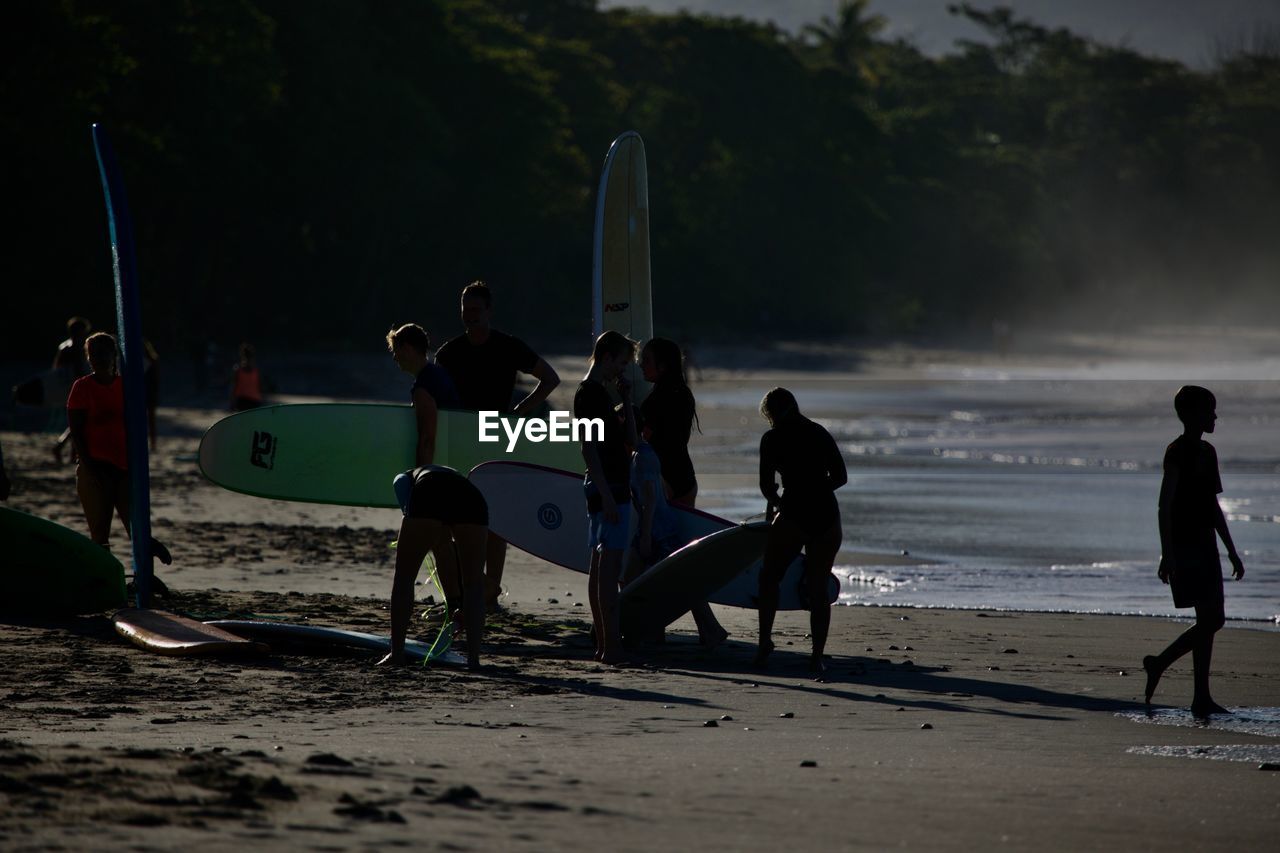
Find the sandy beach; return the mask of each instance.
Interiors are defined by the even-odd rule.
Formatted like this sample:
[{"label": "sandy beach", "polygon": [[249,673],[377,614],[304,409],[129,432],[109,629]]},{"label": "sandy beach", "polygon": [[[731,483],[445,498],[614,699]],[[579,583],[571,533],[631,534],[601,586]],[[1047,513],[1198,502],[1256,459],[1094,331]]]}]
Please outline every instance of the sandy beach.
[{"label": "sandy beach", "polygon": [[[927,849],[1271,849],[1280,818],[1280,741],[1216,720],[1208,725],[1166,725],[1191,698],[1190,660],[1175,665],[1160,686],[1154,719],[1124,716],[1143,710],[1141,656],[1159,650],[1185,626],[1174,619],[895,607],[835,607],[826,680],[807,678],[807,617],[781,613],[771,668],[753,671],[755,612],[717,607],[732,638],[713,652],[702,650],[687,616],[633,668],[607,668],[591,661],[585,577],[512,550],[507,559],[505,609],[489,618],[482,673],[435,668],[374,669],[370,656],[281,653],[234,659],[171,659],[147,654],[115,636],[107,613],[34,623],[11,615],[0,620],[0,847],[7,849],[355,849],[541,850],[610,848],[624,850]],[[396,512],[272,502],[229,493],[205,482],[193,463],[200,432],[221,413],[205,408],[166,408],[152,473],[155,531],[173,550],[176,565],[159,570],[174,596],[159,606],[204,618],[256,615],[385,633]],[[1280,633],[1230,628],[1218,634],[1214,660],[1214,695],[1228,707],[1276,711],[1280,703]],[[45,433],[0,433],[15,489],[7,505],[83,529],[71,465],[55,466]],[[702,388],[767,387],[780,376],[709,371]],[[704,408],[702,429],[711,437],[753,415],[750,409]],[[714,487],[752,482],[749,470],[705,472]],[[123,559],[128,549],[117,530],[112,541]],[[879,552],[864,559],[881,566],[891,557]]]}]

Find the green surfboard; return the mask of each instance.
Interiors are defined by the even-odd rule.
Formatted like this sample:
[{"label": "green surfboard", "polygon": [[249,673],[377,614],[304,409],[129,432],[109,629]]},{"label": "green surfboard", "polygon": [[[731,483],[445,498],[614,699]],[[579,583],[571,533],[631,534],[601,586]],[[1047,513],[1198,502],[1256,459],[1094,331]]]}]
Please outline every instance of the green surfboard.
[{"label": "green surfboard", "polygon": [[4,595],[0,597],[0,610],[13,614],[72,614],[93,613],[120,607],[125,602],[125,573],[122,563],[106,549],[76,531],[42,518],[0,506],[0,540],[3,550],[0,560],[0,580],[3,584]]},{"label": "green surfboard", "polygon": [[[396,475],[414,466],[416,423],[411,405],[321,403],[268,406],[234,414],[215,423],[204,435],[199,450],[199,466],[206,479],[224,488],[263,498],[353,506],[397,507],[392,482]],[[497,460],[529,462],[571,471],[585,469],[579,444],[572,442],[530,441],[522,436],[509,454],[507,433],[501,427],[490,433],[501,437],[498,442],[480,442],[478,413],[440,410],[434,463],[454,468],[464,474],[480,463]]]}]

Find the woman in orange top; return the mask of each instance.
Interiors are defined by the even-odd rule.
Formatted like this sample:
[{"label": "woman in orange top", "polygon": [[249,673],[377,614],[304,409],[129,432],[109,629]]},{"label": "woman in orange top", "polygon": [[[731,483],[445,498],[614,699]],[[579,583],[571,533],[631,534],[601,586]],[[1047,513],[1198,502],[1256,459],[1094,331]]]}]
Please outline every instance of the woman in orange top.
[{"label": "woman in orange top", "polygon": [[233,372],[230,409],[237,412],[258,407],[263,401],[261,374],[255,364],[255,352],[253,346],[244,342],[240,348],[240,360]]},{"label": "woman in orange top", "polygon": [[67,401],[68,417],[72,440],[78,456],[77,489],[93,541],[104,546],[108,544],[113,509],[118,511],[127,531],[129,490],[125,433],[123,384],[117,370],[115,338],[105,333],[95,333],[85,341],[84,347],[92,372],[74,382]]}]

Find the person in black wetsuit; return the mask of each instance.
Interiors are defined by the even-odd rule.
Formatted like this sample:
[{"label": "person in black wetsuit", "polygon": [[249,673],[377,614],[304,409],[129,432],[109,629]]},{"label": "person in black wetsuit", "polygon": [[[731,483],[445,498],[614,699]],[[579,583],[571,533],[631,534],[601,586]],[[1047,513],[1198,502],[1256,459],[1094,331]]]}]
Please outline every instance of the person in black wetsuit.
[{"label": "person in black wetsuit", "polygon": [[[560,382],[557,372],[522,340],[492,328],[493,298],[491,289],[481,280],[466,285],[461,294],[461,317],[465,332],[441,345],[436,360],[452,377],[460,398],[460,408],[471,411],[496,411],[504,415],[527,416],[537,411]],[[491,532],[486,558],[486,606],[497,607],[499,599],[506,552],[506,541]],[[531,375],[538,381],[535,389],[513,407],[512,402],[518,372]]]},{"label": "person in black wetsuit", "polygon": [[[847,482],[847,469],[833,437],[822,427],[802,415],[791,391],[776,387],[764,396],[759,410],[772,427],[762,436],[760,447],[760,488],[766,499],[770,528],[759,583],[759,616],[760,636],[755,665],[763,667],[773,649],[771,632],[779,600],[780,582],[787,568],[803,548],[806,558],[805,582],[808,596],[813,644],[809,670],[820,674],[824,669],[822,658],[830,620],[830,606],[826,597],[828,577],[842,541],[839,507],[834,492]],[[783,491],[779,496],[776,474],[781,476]]]},{"label": "person in black wetsuit", "polygon": [[[695,472],[688,450],[692,430],[697,420],[695,399],[687,383],[682,352],[678,344],[666,338],[652,338],[644,345],[641,352],[640,364],[645,380],[652,383],[652,389],[640,406],[644,437],[659,458],[666,500],[669,504],[695,507],[698,487]],[[720,625],[709,605],[704,600],[691,609],[703,645],[713,648],[729,636],[727,631]]]},{"label": "person in black wetsuit", "polygon": [[[595,659],[610,665],[623,661],[618,605],[620,580],[624,555],[629,547],[630,493],[630,454],[628,447],[637,443],[633,410],[630,401],[631,388],[623,372],[634,359],[635,342],[615,331],[606,331],[596,340],[587,374],[579,385],[574,397],[573,414],[575,419],[600,420],[603,424],[603,435],[595,435],[589,428],[583,433],[582,452],[586,468],[584,484],[589,520],[590,567],[588,588],[596,639]],[[622,399],[622,413],[620,417],[606,388],[605,383],[615,384]]]},{"label": "person in black wetsuit", "polygon": [[1167,447],[1163,464],[1164,474],[1160,491],[1158,517],[1162,551],[1157,577],[1171,587],[1175,608],[1195,607],[1196,622],[1157,656],[1145,656],[1143,664],[1147,677],[1145,698],[1148,705],[1164,671],[1189,651],[1193,654],[1194,690],[1191,711],[1201,719],[1215,713],[1230,713],[1213,700],[1208,687],[1214,635],[1225,623],[1223,580],[1216,539],[1219,535],[1227,548],[1233,579],[1241,580],[1246,572],[1233,542],[1217,498],[1222,489],[1215,449],[1200,436],[1214,432],[1217,401],[1212,393],[1200,386],[1185,386],[1176,393],[1174,407],[1185,432]]},{"label": "person in black wetsuit", "polygon": [[454,470],[443,466],[423,465],[405,474],[412,482],[398,539],[391,603],[391,650],[378,664],[396,664],[405,662],[404,647],[414,599],[414,585],[419,569],[428,553],[433,553],[438,565],[446,559],[460,568],[462,610],[465,615],[468,667],[475,670],[479,665],[479,651],[484,625],[483,570],[488,528],[488,508],[484,497],[470,481]]},{"label": "person in black wetsuit", "polygon": [[442,408],[459,408],[459,398],[452,379],[444,369],[430,361],[431,342],[428,333],[418,324],[405,324],[388,332],[386,336],[387,345],[397,366],[416,378],[410,390],[410,398],[414,408],[417,427],[417,440],[415,454],[415,465],[428,465],[434,461],[435,441],[437,432],[438,410]]}]

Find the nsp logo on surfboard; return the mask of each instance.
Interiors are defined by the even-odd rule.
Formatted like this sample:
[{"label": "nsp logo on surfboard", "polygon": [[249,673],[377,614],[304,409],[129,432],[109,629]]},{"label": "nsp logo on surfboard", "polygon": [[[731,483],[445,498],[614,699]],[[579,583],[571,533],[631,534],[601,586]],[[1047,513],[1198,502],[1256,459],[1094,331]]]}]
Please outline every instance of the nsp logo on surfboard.
[{"label": "nsp logo on surfboard", "polygon": [[513,452],[519,439],[523,436],[525,440],[534,443],[545,441],[558,442],[604,441],[604,421],[600,418],[583,419],[571,417],[569,411],[552,411],[548,419],[532,417],[502,418],[497,411],[478,411],[478,442],[492,443],[501,441],[500,429],[507,437],[506,453]]}]

